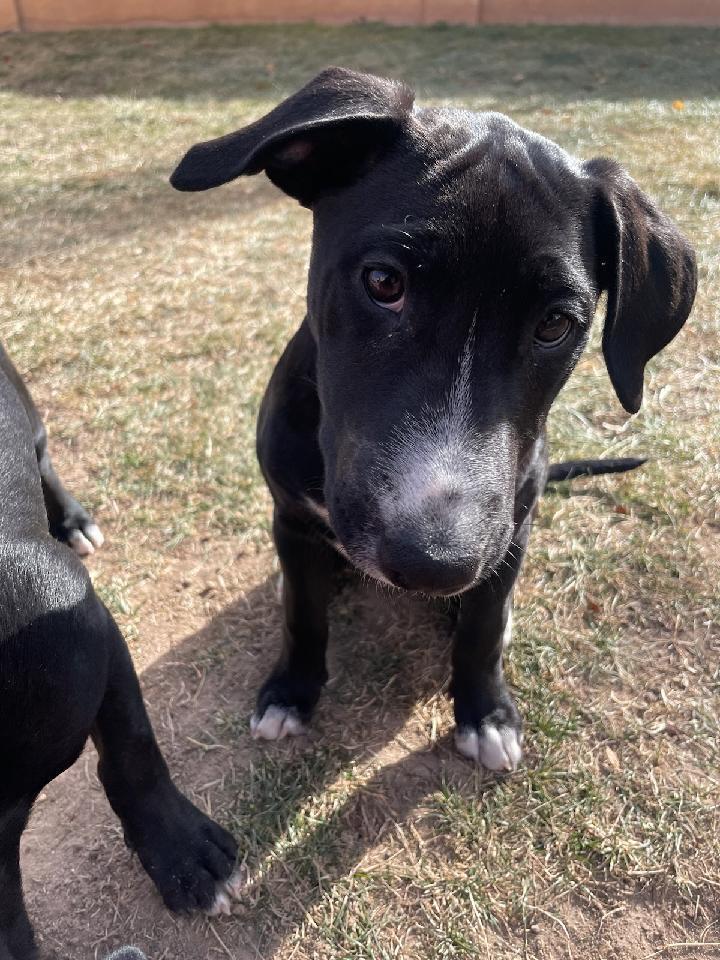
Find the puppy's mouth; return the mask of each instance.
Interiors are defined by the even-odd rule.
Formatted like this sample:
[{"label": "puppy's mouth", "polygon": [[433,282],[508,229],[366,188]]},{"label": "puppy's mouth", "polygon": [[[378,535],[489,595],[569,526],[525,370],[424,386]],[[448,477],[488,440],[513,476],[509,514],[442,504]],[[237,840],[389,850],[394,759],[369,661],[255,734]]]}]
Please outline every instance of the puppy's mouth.
[{"label": "puppy's mouth", "polygon": [[458,596],[474,587],[489,574],[482,569],[480,561],[468,558],[456,564],[436,562],[418,569],[417,558],[408,558],[408,562],[401,562],[393,565],[385,561],[376,541],[364,540],[348,548],[334,532],[332,543],[335,549],[354,567],[365,576],[389,588],[428,597],[447,598]]},{"label": "puppy's mouth", "polygon": [[400,571],[384,572],[376,563],[370,563],[366,560],[353,559],[341,549],[344,554],[361,573],[391,589],[429,598],[450,598],[459,596],[473,588],[485,578],[481,575],[475,576],[468,580],[440,583],[434,583],[426,582],[421,584],[409,582]]},{"label": "puppy's mouth", "polygon": [[383,555],[380,541],[373,539],[364,539],[347,547],[333,531],[333,546],[347,561],[364,575],[390,588],[431,598],[450,598],[459,596],[500,575],[500,567],[508,562],[504,559],[512,544],[511,536],[501,537],[492,547],[488,544],[480,555],[432,558],[423,557],[420,563],[416,555],[388,558]]},{"label": "puppy's mouth", "polygon": [[484,527],[485,537],[480,534],[475,539],[476,550],[454,550],[449,540],[446,544],[443,539],[421,546],[411,540],[399,543],[394,530],[389,537],[380,524],[371,523],[358,530],[344,530],[333,516],[333,511],[316,507],[313,511],[327,529],[327,538],[335,550],[352,566],[365,576],[389,588],[428,597],[447,598],[462,595],[496,574],[510,545],[510,533],[506,537],[491,520]]}]

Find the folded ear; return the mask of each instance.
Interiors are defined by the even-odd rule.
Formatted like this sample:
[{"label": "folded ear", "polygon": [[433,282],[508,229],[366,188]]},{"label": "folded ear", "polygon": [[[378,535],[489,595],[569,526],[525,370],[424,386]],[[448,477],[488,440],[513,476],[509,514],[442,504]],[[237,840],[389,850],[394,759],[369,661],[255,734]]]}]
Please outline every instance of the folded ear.
[{"label": "folded ear", "polygon": [[595,231],[598,281],[601,289],[607,291],[607,311],[603,335],[603,350],[610,379],[623,406],[629,413],[637,413],[642,401],[644,368],[648,361],[674,338],[686,321],[695,297],[697,277],[694,251],[675,225],[659,210],[620,166],[611,160],[597,159],[585,163],[584,170],[595,180]]},{"label": "folded ear", "polygon": [[240,176],[266,172],[270,179],[288,194],[309,205],[320,192],[347,184],[399,133],[412,108],[414,93],[410,88],[400,83],[331,66],[304,87],[255,123],[228,135],[192,146],[169,179],[177,190],[194,191],[216,187]]}]

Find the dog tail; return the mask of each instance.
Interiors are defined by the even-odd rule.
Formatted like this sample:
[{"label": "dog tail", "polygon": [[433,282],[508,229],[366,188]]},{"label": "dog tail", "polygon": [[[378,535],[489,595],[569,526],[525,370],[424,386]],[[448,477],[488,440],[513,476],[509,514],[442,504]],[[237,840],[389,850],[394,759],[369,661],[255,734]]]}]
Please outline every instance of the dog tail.
[{"label": "dog tail", "polygon": [[613,458],[608,459],[588,460],[576,460],[550,464],[547,479],[548,484],[572,479],[582,476],[595,476],[604,474],[621,473],[635,469],[646,463],[646,458]]}]

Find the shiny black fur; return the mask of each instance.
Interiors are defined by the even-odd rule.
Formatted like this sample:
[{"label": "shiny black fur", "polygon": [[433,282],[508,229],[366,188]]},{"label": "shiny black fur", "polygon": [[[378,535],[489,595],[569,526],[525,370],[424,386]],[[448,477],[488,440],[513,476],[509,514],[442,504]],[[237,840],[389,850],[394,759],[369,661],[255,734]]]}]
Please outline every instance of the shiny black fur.
[{"label": "shiny black fur", "polygon": [[210,908],[219,886],[230,876],[237,852],[233,837],[198,810],[175,788],[152,731],[126,644],[110,613],[96,595],[82,562],[64,542],[69,532],[89,525],[89,515],[63,488],[49,460],[45,430],[29,395],[4,351],[0,348],[0,684],[0,960],[30,960],[37,955],[32,929],[24,906],[19,863],[19,842],[35,799],[44,786],[74,762],[91,736],[99,752],[99,775],[113,809],[121,819],[127,842],[137,853],[170,909]]},{"label": "shiny black fur", "polygon": [[[344,561],[392,585],[430,595],[459,596],[452,688],[459,731],[485,736],[490,726],[520,733],[520,718],[503,681],[501,650],[516,576],[526,548],[536,504],[548,478],[544,425],[548,411],[586,344],[600,294],[608,294],[602,347],[617,396],[630,413],[641,406],[644,364],[677,334],[689,314],[697,284],[693,251],[681,234],[616,163],[602,158],[583,162],[500,114],[415,107],[413,91],[401,83],[331,67],[255,124],[191,149],[170,179],[179,190],[204,190],[259,171],[314,212],[307,315],[277,364],[264,399],[258,427],[258,457],[275,502],[274,535],[284,575],[284,637],[281,657],[259,694],[254,730],[271,737],[294,731],[311,714],[325,681],[326,611],[333,568]],[[405,299],[399,313],[380,305],[368,295],[367,270],[380,266],[404,277]],[[558,313],[572,318],[569,336],[550,350],[537,342],[538,324]],[[287,725],[262,722],[270,706],[287,715]],[[575,472],[605,472],[598,463],[584,463]],[[551,479],[574,474],[567,463]]]}]

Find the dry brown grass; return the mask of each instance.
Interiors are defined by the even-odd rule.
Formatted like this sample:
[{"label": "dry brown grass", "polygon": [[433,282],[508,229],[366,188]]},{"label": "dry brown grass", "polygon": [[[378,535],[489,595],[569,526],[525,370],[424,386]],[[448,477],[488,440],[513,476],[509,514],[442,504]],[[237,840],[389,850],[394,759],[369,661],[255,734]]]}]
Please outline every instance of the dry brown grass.
[{"label": "dry brown grass", "polygon": [[[717,31],[388,29],[370,26],[337,30],[306,28],[107,33],[0,38],[2,274],[1,334],[47,413],[57,459],[111,536],[102,556],[92,562],[95,582],[129,637],[166,750],[186,789],[233,827],[247,860],[247,898],[232,920],[175,922],[157,905],[136,865],[130,865],[93,775],[91,754],[46,793],[24,851],[29,900],[45,945],[61,956],[85,955],[131,937],[156,960],[166,957],[391,958],[645,958],[717,956],[720,865],[718,755],[720,352],[718,341],[720,207]],[[329,61],[394,74],[417,84],[426,100],[500,109],[583,155],[616,155],[687,231],[699,250],[702,286],[691,324],[651,369],[644,410],[628,421],[611,394],[596,343],[563,393],[551,422],[556,456],[638,453],[652,459],[634,476],[578,483],[545,499],[520,587],[509,675],[527,718],[527,763],[513,778],[489,778],[453,755],[447,681],[448,626],[441,611],[348,586],[334,608],[334,673],[309,742],[265,748],[250,743],[246,722],[256,685],[274,651],[278,625],[268,533],[269,502],[254,461],[253,432],[259,398],[279,349],[302,315],[310,217],[258,178],[198,198],[173,194],[165,178],[186,145],[250,120]]]}]

